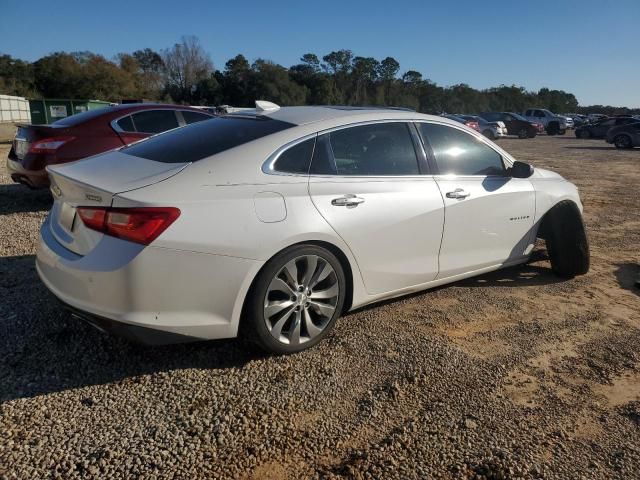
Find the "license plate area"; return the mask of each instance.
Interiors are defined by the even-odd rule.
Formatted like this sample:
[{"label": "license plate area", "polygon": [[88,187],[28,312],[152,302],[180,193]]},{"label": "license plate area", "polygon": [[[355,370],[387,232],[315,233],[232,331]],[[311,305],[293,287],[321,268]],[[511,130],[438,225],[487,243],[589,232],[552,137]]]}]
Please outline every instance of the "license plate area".
[{"label": "license plate area", "polygon": [[24,139],[16,138],[14,141],[14,150],[16,155],[20,160],[24,159],[29,150],[30,143]]},{"label": "license plate area", "polygon": [[59,213],[59,217],[58,221],[59,225],[69,232],[72,232],[77,212],[75,207],[66,203],[62,203]]}]

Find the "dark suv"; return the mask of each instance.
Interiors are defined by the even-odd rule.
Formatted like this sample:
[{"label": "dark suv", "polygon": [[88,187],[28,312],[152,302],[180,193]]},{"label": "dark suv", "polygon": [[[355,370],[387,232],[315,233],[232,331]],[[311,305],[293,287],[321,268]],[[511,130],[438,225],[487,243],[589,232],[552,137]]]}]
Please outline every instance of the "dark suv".
[{"label": "dark suv", "polygon": [[523,117],[517,114],[509,112],[482,112],[479,116],[490,122],[496,122],[500,121],[504,123],[507,129],[507,133],[510,135],[517,135],[520,139],[529,138],[533,138],[537,135],[539,128],[534,123],[530,122]]},{"label": "dark suv", "polygon": [[616,148],[625,149],[636,147],[640,147],[640,120],[636,119],[636,123],[628,123],[625,125],[616,126],[609,129],[606,135],[606,142],[615,145]]},{"label": "dark suv", "polygon": [[585,124],[577,128],[575,132],[576,137],[585,139],[592,138],[605,138],[609,129],[614,127],[628,124],[638,122],[638,119],[631,116],[621,116],[617,117],[611,117],[592,124]]},{"label": "dark suv", "polygon": [[19,125],[7,161],[7,166],[12,179],[33,188],[49,187],[49,179],[45,169],[47,165],[66,163],[124,146],[155,134],[200,121],[214,118],[212,114],[195,108],[173,105],[151,104],[125,104],[85,112],[67,117],[48,125]]}]

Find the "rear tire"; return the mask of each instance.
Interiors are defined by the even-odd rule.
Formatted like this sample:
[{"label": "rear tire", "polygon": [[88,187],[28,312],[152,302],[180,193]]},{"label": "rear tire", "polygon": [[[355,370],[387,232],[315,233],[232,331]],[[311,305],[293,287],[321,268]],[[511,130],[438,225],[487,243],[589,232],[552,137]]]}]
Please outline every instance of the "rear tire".
[{"label": "rear tire", "polygon": [[589,130],[584,129],[576,132],[576,136],[582,139],[589,139],[591,136],[591,134]]},{"label": "rear tire", "polygon": [[631,138],[627,135],[617,135],[614,139],[614,144],[617,149],[628,149],[633,148],[632,141],[631,143]]},{"label": "rear tire", "polygon": [[518,132],[518,138],[520,139],[524,139],[529,138],[529,133],[527,129],[525,128],[521,128]]},{"label": "rear tire", "polygon": [[243,323],[243,329],[248,337],[264,350],[275,354],[288,354],[298,352],[314,346],[329,334],[342,311],[346,294],[346,280],[343,268],[335,255],[324,248],[314,245],[298,245],[285,250],[267,262],[256,278],[248,295]]},{"label": "rear tire", "polygon": [[580,211],[574,201],[564,200],[553,207],[544,217],[542,228],[553,272],[560,277],[569,278],[588,273],[590,263],[590,255],[587,235]]}]

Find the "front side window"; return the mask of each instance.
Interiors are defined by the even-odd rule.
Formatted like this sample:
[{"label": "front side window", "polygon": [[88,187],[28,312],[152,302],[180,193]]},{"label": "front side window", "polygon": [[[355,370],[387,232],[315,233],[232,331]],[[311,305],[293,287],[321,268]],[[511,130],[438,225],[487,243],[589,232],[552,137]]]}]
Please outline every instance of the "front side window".
[{"label": "front side window", "polygon": [[174,110],[149,110],[136,113],[132,115],[136,130],[141,133],[148,133],[152,134],[164,132],[179,127],[178,123]]},{"label": "front side window", "polygon": [[439,173],[443,175],[451,174],[460,175],[505,175],[505,169],[501,155],[485,144],[479,139],[465,132],[448,126],[425,123],[419,123],[420,133],[433,150]]},{"label": "front side window", "polygon": [[297,174],[306,174],[309,172],[309,168],[314,148],[315,138],[313,138],[299,143],[289,148],[280,154],[273,165],[273,170],[279,172]]},{"label": "front side window", "polygon": [[337,175],[352,176],[420,175],[417,158],[408,125],[404,123],[380,123],[346,128],[329,133],[328,137]]}]

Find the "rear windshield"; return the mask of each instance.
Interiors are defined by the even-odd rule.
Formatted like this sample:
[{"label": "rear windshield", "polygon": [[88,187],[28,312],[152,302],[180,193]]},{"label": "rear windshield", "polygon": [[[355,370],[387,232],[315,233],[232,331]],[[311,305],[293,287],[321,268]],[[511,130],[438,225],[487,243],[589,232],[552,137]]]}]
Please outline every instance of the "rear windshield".
[{"label": "rear windshield", "polygon": [[76,114],[70,116],[56,121],[51,124],[56,125],[62,126],[71,127],[105,114],[110,112],[109,107],[103,107],[101,108],[89,110],[85,112]]},{"label": "rear windshield", "polygon": [[185,163],[194,162],[232,148],[266,136],[296,126],[293,124],[265,117],[254,117],[224,116],[192,124],[185,127],[176,129],[122,149],[122,153],[164,163]]}]

